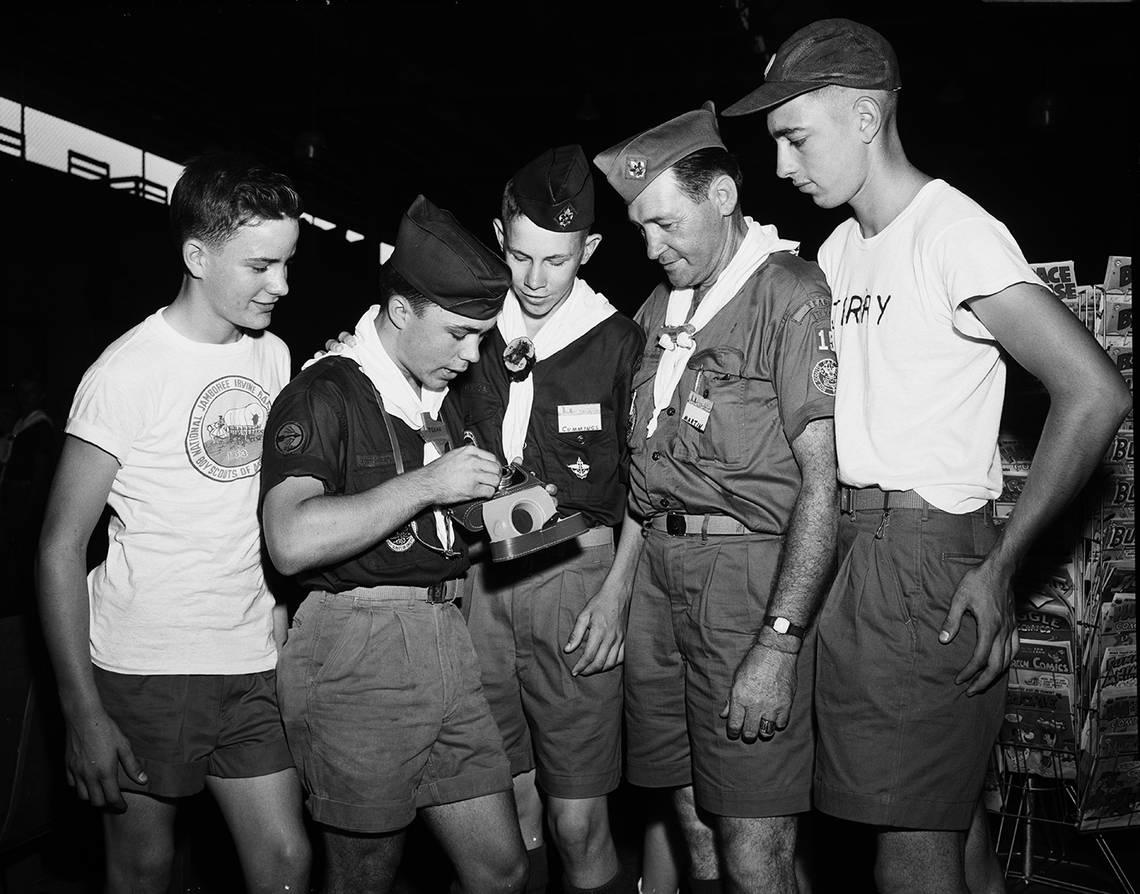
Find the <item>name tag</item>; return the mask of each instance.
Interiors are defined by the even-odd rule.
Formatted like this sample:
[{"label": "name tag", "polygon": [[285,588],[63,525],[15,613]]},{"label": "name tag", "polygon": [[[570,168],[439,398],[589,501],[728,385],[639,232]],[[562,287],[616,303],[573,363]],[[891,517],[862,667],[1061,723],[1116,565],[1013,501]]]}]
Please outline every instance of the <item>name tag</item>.
[{"label": "name tag", "polygon": [[709,399],[701,396],[695,392],[690,392],[682,417],[685,422],[700,432],[704,432],[714,403]]},{"label": "name tag", "polygon": [[568,433],[588,431],[602,431],[600,403],[590,403],[592,404],[561,405],[557,407],[559,433]]}]

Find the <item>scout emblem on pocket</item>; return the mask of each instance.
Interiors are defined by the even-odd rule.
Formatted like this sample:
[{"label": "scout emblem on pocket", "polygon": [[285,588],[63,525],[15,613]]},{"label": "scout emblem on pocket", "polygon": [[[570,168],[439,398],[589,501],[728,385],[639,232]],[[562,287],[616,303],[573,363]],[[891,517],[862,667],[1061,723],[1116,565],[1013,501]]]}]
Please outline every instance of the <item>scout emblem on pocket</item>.
[{"label": "scout emblem on pocket", "polygon": [[568,469],[579,479],[584,480],[588,476],[590,469],[590,465],[584,462],[579,455],[576,462],[567,466]]},{"label": "scout emblem on pocket", "polygon": [[409,524],[395,531],[385,542],[392,551],[400,553],[405,552],[410,549],[414,542],[414,536]]}]

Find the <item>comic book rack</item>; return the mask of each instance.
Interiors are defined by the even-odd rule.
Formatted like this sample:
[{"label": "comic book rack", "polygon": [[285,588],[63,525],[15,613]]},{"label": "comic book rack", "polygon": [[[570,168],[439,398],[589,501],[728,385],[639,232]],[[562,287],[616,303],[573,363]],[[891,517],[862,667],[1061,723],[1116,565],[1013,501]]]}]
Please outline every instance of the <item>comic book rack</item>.
[{"label": "comic book rack", "polygon": [[[1133,421],[1131,412],[1112,442],[1074,517],[1071,555],[1040,557],[1017,585],[1020,649],[1011,667],[1005,717],[994,754],[986,795],[987,808],[999,814],[998,847],[1008,880],[1041,881],[1071,891],[1134,894],[1136,890],[1112,847],[1118,831],[1140,832],[1140,758],[1137,727]],[[1109,259],[1103,286],[1077,286],[1072,261],[1033,265],[1042,278],[1096,337],[1132,387],[1131,258],[1114,256]],[[1033,444],[1016,437],[1002,437],[1004,488],[996,506],[999,518],[1011,515],[1032,462]],[[1078,851],[1093,855],[1098,866],[1074,858]]]}]

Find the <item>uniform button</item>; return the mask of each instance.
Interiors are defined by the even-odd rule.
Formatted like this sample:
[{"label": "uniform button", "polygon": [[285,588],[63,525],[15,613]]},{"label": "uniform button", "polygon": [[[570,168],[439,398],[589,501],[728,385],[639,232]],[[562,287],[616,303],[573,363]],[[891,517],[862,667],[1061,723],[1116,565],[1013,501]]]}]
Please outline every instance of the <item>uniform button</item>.
[{"label": "uniform button", "polygon": [[676,412],[675,408],[671,407],[669,407],[666,412],[669,417],[674,416]]},{"label": "uniform button", "polygon": [[670,504],[668,499],[664,497],[660,499],[660,504],[662,507],[666,507]]},{"label": "uniform button", "polygon": [[654,451],[652,454],[652,459],[655,461],[660,459],[660,455],[661,455],[659,451]]}]

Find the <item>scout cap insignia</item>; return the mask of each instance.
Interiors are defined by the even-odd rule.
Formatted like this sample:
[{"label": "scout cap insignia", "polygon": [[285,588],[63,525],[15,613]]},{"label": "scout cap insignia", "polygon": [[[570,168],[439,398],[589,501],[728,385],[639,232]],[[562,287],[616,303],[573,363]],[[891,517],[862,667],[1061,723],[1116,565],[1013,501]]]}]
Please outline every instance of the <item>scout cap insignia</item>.
[{"label": "scout cap insignia", "polygon": [[511,188],[521,210],[534,223],[541,228],[557,232],[587,230],[594,221],[594,181],[589,165],[581,146],[573,144],[547,150],[515,173],[511,181]]},{"label": "scout cap insignia", "polygon": [[594,163],[626,203],[630,204],[656,178],[674,164],[702,148],[726,148],[720,137],[713,103],[707,101],[700,109],[685,113],[657,126],[622,141],[594,157]]},{"label": "scout cap insignia", "polygon": [[763,84],[724,111],[725,116],[738,116],[769,109],[795,97],[830,85],[856,88],[895,91],[902,87],[897,58],[889,42],[874,29],[849,19],[831,18],[814,22],[798,30],[781,45],[765,70]]},{"label": "scout cap insignia", "polygon": [[463,227],[450,212],[436,207],[421,194],[413,202],[401,219],[393,252],[387,263],[418,291],[444,309],[472,319],[485,320],[494,317],[500,310],[510,283],[510,270],[501,258]]}]

